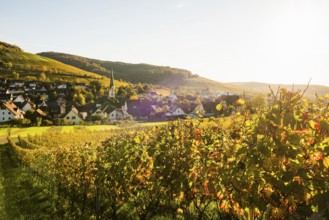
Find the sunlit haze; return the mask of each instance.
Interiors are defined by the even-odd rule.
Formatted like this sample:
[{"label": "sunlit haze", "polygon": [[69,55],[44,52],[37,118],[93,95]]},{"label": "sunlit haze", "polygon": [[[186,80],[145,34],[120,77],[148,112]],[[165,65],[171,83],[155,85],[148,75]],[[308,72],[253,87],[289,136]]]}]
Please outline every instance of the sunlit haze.
[{"label": "sunlit haze", "polygon": [[0,41],[17,45],[27,52],[35,53],[49,51],[63,52],[97,59],[135,63],[144,63],[188,69],[195,74],[222,82],[236,82],[251,81],[286,84],[299,83],[306,84],[312,77],[312,84],[329,85],[329,0],[323,0],[224,0],[168,0],[164,1],[146,0],[123,0],[119,1],[109,0],[61,0],[53,1],[31,0],[0,0]]}]

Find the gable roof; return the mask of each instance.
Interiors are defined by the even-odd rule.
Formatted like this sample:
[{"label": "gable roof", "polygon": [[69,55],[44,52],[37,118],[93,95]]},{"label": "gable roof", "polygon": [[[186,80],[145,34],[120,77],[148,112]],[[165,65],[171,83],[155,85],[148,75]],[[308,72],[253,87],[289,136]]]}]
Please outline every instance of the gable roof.
[{"label": "gable roof", "polygon": [[32,108],[33,104],[31,101],[27,100],[23,101],[25,102],[13,102],[16,106],[22,109],[23,108],[28,104],[29,104]]},{"label": "gable roof", "polygon": [[176,109],[180,108],[183,112],[185,115],[186,113],[185,112],[180,106],[172,104],[167,111],[166,114],[173,114]]},{"label": "gable roof", "polygon": [[2,104],[14,115],[17,116],[21,116],[22,114],[22,113],[19,109],[14,103],[10,102],[6,102]]},{"label": "gable roof", "polygon": [[20,98],[21,100],[22,98],[23,102],[26,100],[23,95],[18,95],[18,96],[14,98],[13,102],[18,102],[16,100]]},{"label": "gable roof", "polygon": [[80,116],[79,112],[73,105],[70,107],[66,108],[66,111],[64,115],[64,119],[71,111],[73,113],[78,117],[82,119],[82,116]]}]

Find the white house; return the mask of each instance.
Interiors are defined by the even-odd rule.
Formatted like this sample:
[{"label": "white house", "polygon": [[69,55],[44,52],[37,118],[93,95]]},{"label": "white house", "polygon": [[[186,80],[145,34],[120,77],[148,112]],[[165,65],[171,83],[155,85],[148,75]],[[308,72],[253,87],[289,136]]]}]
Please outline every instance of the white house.
[{"label": "white house", "polygon": [[67,121],[68,124],[78,125],[83,121],[82,117],[80,117],[78,110],[74,107],[72,107],[65,115],[63,118]]},{"label": "white house", "polygon": [[104,106],[103,108],[101,104],[96,104],[96,108],[92,113],[91,111],[91,116],[95,116],[98,115],[103,117],[107,117],[107,113],[106,111],[108,107],[109,106]]},{"label": "white house", "polygon": [[67,89],[67,85],[63,83],[57,85],[57,89]]},{"label": "white house", "polygon": [[168,110],[165,114],[167,116],[185,116],[186,114],[181,107],[175,105],[171,105]]},{"label": "white house", "polygon": [[108,113],[107,116],[108,120],[116,120],[117,118],[117,111],[118,110],[114,109]]},{"label": "white house", "polygon": [[126,113],[121,110],[123,109],[116,109],[116,120],[121,120],[125,119],[127,115],[125,114]]},{"label": "white house", "polygon": [[6,102],[2,104],[0,110],[0,122],[5,122],[15,118],[24,118],[23,113],[14,103],[10,102]]}]

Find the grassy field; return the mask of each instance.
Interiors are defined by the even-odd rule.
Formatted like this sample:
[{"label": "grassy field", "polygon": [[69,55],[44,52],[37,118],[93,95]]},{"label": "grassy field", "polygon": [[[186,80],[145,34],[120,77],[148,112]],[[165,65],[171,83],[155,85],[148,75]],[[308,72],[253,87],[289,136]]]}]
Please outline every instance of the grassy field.
[{"label": "grassy field", "polygon": [[49,130],[54,129],[58,130],[62,132],[73,132],[77,130],[86,129],[90,130],[91,131],[96,131],[107,130],[123,128],[127,127],[146,126],[153,126],[160,125],[165,123],[167,122],[151,122],[147,123],[137,123],[125,125],[103,125],[81,126],[52,126],[38,127],[16,128],[0,128],[0,144],[4,144],[7,143],[7,137],[10,132],[10,137],[14,139],[18,137],[19,134],[22,137],[27,137],[28,134],[32,135],[41,134]]},{"label": "grassy field", "polygon": [[109,125],[99,125],[95,126],[69,126],[49,127],[37,127],[17,128],[4,128],[0,129],[0,144],[8,143],[7,142],[7,137],[10,131],[10,137],[15,139],[19,135],[26,138],[29,133],[31,135],[40,134],[46,131],[53,129],[59,130],[63,132],[71,132],[75,130],[76,129],[80,129],[99,130],[114,129],[118,128],[117,126]]}]

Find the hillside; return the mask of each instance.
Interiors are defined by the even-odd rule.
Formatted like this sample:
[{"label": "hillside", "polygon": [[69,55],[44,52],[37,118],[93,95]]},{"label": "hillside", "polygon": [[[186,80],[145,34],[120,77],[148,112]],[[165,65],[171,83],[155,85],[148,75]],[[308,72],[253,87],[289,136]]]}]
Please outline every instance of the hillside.
[{"label": "hillside", "polygon": [[112,70],[114,71],[116,79],[119,79],[133,83],[145,83],[161,85],[166,87],[198,90],[203,89],[207,89],[215,91],[222,91],[243,92],[243,90],[235,86],[222,83],[211,80],[194,75],[188,70],[181,69],[164,66],[158,66],[146,64],[134,64],[119,62],[105,61],[87,58],[79,56],[61,53],[51,52],[42,52],[44,53],[39,53],[39,55],[60,61],[61,62],[71,65],[84,70],[94,72],[108,77]]},{"label": "hillside", "polygon": [[226,91],[242,93],[245,92],[250,93],[254,92],[247,89],[242,89],[239,87],[225,83],[218,82],[216,81],[201,77],[196,77],[198,78],[190,78],[186,80],[185,81],[183,85],[180,86],[183,88],[189,89],[198,88],[203,88],[208,89],[212,91]]},{"label": "hillside", "polygon": [[[0,76],[8,78],[17,78],[25,80],[33,80],[41,78],[41,72],[47,78],[43,80],[55,81],[76,82],[83,82],[88,83],[91,81],[101,81],[104,86],[109,84],[108,80],[104,77],[97,74],[86,71],[60,62],[49,58],[25,52],[20,48],[16,46],[8,44],[9,43],[0,42]],[[19,74],[13,74],[14,72]]]},{"label": "hillside", "polygon": [[271,84],[255,82],[233,82],[229,83],[229,84],[240,87],[244,89],[251,89],[257,92],[265,93],[269,93],[270,91],[269,86],[271,87],[273,91],[276,91],[280,85],[280,88],[285,88],[289,90],[295,89],[293,90],[297,91],[299,90],[303,91],[307,88],[306,93],[305,91],[305,96],[309,98],[315,98],[315,94],[319,94],[317,95],[322,96],[328,94],[329,94],[329,87],[318,85],[314,85],[310,84],[308,88],[306,84],[287,85]]},{"label": "hillside", "polygon": [[42,52],[44,53],[39,53],[39,55],[63,62],[63,63],[77,67],[84,70],[94,72],[108,77],[112,70],[115,72],[115,78],[131,82],[132,83],[143,83],[160,84],[167,81],[171,79],[175,79],[177,81],[181,81],[192,76],[191,72],[186,70],[174,68],[157,66],[146,64],[132,64],[120,62],[105,61],[87,58],[79,56],[61,53],[51,52]]}]

